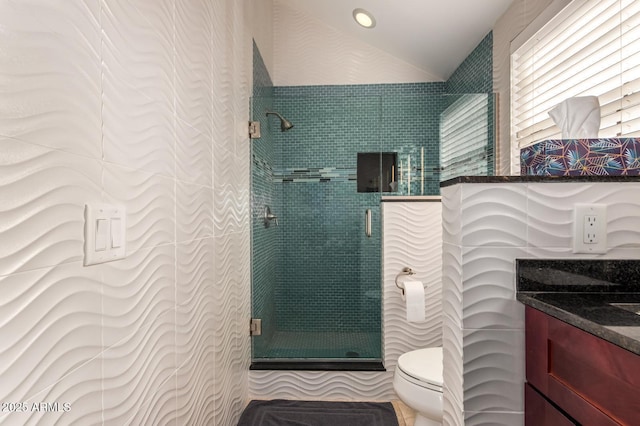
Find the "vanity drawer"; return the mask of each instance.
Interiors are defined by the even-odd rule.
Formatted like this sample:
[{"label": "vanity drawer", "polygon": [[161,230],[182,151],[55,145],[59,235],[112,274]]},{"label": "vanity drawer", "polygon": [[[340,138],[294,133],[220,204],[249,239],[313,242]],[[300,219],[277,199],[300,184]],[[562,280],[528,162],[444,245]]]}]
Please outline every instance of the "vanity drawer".
[{"label": "vanity drawer", "polygon": [[528,383],[534,387],[580,423],[586,425],[617,425],[622,424],[637,425],[640,417],[640,357],[635,354],[530,307],[526,307],[526,376]]},{"label": "vanity drawer", "polygon": [[566,416],[549,402],[530,385],[526,383],[525,388],[525,426],[540,426],[544,425],[563,426],[576,426],[576,423]]}]

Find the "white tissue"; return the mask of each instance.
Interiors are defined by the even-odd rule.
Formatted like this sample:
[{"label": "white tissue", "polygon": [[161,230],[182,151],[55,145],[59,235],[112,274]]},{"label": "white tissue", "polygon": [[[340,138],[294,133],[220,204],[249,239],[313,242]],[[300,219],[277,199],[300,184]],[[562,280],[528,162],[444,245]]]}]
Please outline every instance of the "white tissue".
[{"label": "white tissue", "polygon": [[425,320],[425,292],[423,283],[419,281],[404,281],[405,295],[404,297],[406,305],[407,322],[417,322]]},{"label": "white tissue", "polygon": [[549,113],[554,122],[562,130],[562,139],[581,139],[598,138],[598,134],[601,120],[599,102],[597,96],[570,97],[554,107]]}]

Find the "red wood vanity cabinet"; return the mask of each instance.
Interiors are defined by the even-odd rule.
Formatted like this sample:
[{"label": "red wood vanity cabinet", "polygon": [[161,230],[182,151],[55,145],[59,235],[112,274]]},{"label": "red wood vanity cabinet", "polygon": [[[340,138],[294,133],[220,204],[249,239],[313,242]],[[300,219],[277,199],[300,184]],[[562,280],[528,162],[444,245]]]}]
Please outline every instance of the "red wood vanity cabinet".
[{"label": "red wood vanity cabinet", "polygon": [[600,426],[617,425],[640,425],[640,356],[530,307],[526,305],[526,355],[525,426],[560,426],[576,424]]}]

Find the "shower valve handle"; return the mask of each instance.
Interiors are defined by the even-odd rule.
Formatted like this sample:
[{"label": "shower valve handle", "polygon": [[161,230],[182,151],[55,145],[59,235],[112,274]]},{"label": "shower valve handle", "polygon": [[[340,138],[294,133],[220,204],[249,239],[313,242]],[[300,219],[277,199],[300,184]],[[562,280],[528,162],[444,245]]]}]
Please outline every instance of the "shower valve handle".
[{"label": "shower valve handle", "polygon": [[276,215],[272,214],[271,210],[269,206],[265,206],[264,209],[264,225],[267,229],[270,225],[271,221],[275,222],[276,228],[278,225],[278,219]]},{"label": "shower valve handle", "polygon": [[266,217],[266,219],[270,221],[273,220],[275,222],[275,226],[278,226],[278,219],[276,215],[272,214],[268,214]]}]

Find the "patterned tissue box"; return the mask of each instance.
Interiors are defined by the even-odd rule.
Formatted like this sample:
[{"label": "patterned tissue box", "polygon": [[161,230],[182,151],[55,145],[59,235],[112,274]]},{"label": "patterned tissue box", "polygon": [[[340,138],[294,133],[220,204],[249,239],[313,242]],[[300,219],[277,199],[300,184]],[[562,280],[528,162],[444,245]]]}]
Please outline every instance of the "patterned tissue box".
[{"label": "patterned tissue box", "polygon": [[581,139],[545,140],[520,150],[521,175],[552,176],[585,176],[590,175],[599,176],[640,175],[640,138],[603,138],[599,139]]}]

